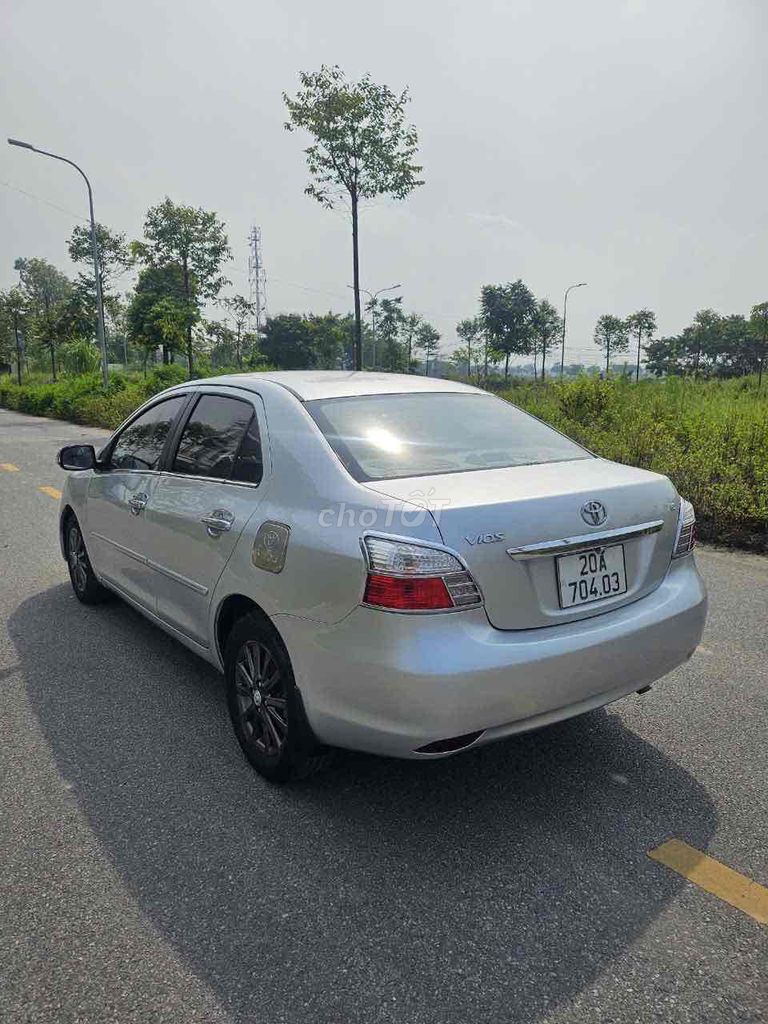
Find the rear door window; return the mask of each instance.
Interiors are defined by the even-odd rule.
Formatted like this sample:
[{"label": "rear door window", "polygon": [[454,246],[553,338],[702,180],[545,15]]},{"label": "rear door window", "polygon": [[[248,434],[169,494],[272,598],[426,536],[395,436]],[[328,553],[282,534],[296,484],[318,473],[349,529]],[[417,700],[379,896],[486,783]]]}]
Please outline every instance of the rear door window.
[{"label": "rear door window", "polygon": [[156,468],[172,426],[188,396],[184,395],[161,401],[140,415],[121,432],[112,448],[110,458],[110,466],[115,469],[140,470],[152,470]]},{"label": "rear door window", "polygon": [[258,484],[262,476],[262,451],[257,418],[253,406],[245,401],[218,395],[202,395],[195,406],[181,434],[171,469],[175,473],[219,479],[229,479]]}]

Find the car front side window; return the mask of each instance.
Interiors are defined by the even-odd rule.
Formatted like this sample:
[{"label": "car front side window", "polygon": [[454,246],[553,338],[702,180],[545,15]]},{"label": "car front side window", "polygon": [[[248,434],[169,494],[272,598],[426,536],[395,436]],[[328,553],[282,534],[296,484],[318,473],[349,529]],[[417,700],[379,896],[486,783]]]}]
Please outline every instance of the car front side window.
[{"label": "car front side window", "polygon": [[186,394],[161,401],[133,420],[120,434],[112,447],[109,462],[110,468],[130,470],[156,470],[165,443],[176,418],[187,398]]}]

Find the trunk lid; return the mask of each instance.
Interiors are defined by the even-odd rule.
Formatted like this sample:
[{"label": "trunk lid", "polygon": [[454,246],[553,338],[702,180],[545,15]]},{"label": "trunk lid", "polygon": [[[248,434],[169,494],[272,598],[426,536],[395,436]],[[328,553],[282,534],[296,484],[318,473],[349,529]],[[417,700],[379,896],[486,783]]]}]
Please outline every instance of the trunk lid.
[{"label": "trunk lid", "polygon": [[[532,628],[573,621],[602,613],[642,597],[661,583],[669,567],[677,529],[679,498],[670,480],[657,474],[597,458],[367,483],[367,487],[391,497],[431,508],[445,544],[462,555],[483,594],[488,618],[494,627],[505,630]],[[627,591],[562,608],[562,579],[573,571],[571,563],[557,562],[558,555],[622,544]],[[588,520],[601,517],[581,510],[591,502],[601,503],[608,517],[600,525]],[[622,554],[613,551],[611,568]]]}]

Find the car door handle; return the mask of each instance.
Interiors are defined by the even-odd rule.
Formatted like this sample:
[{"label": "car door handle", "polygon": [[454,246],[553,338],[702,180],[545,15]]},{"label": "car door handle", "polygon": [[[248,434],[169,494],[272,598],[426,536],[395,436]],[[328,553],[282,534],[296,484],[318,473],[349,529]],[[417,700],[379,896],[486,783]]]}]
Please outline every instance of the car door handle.
[{"label": "car door handle", "polygon": [[221,509],[215,509],[210,513],[202,517],[200,521],[206,526],[207,531],[210,536],[215,536],[220,533],[229,531],[232,527],[235,517],[229,510]]},{"label": "car door handle", "polygon": [[148,495],[145,493],[137,493],[128,500],[129,507],[132,514],[137,515],[146,507],[148,500]]}]

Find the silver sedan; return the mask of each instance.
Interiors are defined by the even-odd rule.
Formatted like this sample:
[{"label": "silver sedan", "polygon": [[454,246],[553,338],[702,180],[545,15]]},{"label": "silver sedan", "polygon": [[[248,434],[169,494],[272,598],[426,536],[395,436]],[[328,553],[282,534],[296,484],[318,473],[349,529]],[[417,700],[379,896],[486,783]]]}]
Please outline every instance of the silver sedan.
[{"label": "silver sedan", "polygon": [[600,459],[565,436],[496,396],[460,383],[395,374],[293,371],[223,376],[176,386],[154,397],[121,426],[100,451],[78,444],[61,449],[58,463],[69,472],[61,500],[60,535],[75,594],[85,604],[116,594],[225,673],[228,706],[237,738],[249,762],[269,780],[285,781],[314,771],[336,746],[407,758],[437,758],[576,715],[644,689],[691,656],[700,639],[706,614],[706,594],[694,562],[695,512],[664,476]]}]

